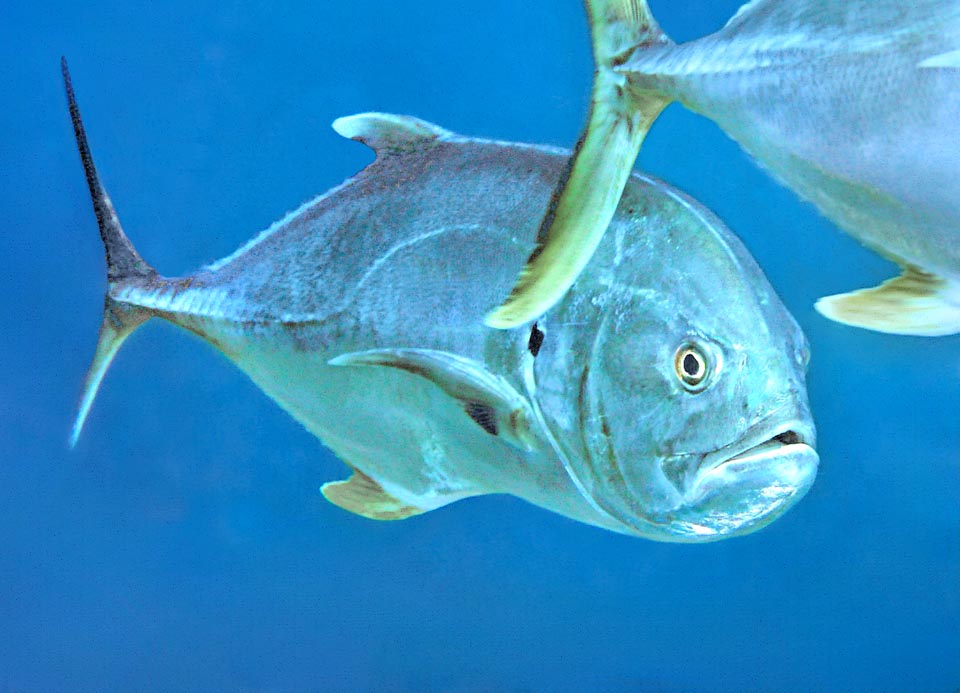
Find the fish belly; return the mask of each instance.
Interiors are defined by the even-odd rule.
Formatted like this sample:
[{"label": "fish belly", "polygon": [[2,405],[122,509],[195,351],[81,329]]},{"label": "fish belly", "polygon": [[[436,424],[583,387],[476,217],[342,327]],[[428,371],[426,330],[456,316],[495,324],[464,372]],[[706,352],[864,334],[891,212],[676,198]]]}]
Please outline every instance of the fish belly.
[{"label": "fish belly", "polygon": [[485,451],[470,449],[485,442],[469,428],[474,424],[447,401],[439,390],[407,373],[331,366],[327,361],[337,354],[307,347],[300,339],[292,339],[285,329],[261,329],[257,335],[233,327],[213,331],[208,324],[203,331],[259,388],[332,450],[342,461],[377,481],[391,496],[411,506],[427,511],[461,498],[497,490],[484,487],[481,475],[470,474],[470,461]]},{"label": "fish belly", "polygon": [[319,439],[345,463],[376,481],[391,498],[423,511],[432,510],[466,497],[494,493],[507,493],[573,519],[622,532],[624,528],[596,511],[571,481],[554,451],[542,440],[531,450],[520,450],[489,434],[440,388],[418,375],[393,368],[347,367],[328,364],[331,359],[345,352],[359,351],[371,345],[353,343],[321,349],[302,331],[292,339],[290,329],[250,328],[222,321],[198,320],[182,315],[176,322],[207,339],[229,357],[265,393]]}]

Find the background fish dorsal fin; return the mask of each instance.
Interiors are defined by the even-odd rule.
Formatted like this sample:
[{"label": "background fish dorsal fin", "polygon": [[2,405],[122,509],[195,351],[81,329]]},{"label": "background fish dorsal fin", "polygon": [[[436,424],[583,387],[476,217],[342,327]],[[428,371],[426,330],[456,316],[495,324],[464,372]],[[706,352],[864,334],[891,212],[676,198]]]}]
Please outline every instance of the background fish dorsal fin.
[{"label": "background fish dorsal fin", "polygon": [[413,117],[374,112],[369,112],[340,118],[333,122],[332,127],[337,133],[346,138],[362,142],[372,148],[378,156],[409,152],[430,144],[451,134],[447,130],[426,121]]},{"label": "background fish dorsal fin", "polygon": [[323,485],[321,491],[328,501],[350,512],[372,519],[384,521],[399,520],[423,513],[422,509],[407,505],[390,495],[374,480],[358,470],[354,469],[354,473],[347,481],[330,482]]}]

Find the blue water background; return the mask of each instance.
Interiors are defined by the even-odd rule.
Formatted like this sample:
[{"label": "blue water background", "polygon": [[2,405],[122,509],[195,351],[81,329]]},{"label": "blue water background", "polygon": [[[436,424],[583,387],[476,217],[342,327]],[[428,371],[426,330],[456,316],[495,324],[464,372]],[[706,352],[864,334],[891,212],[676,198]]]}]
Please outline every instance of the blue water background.
[{"label": "blue water background", "polygon": [[[960,676],[960,338],[914,339],[879,335],[832,324],[811,308],[816,297],[877,284],[896,272],[769,179],[711,123],[674,106],[656,123],[639,164],[704,201],[742,237],[812,341],[810,393],[819,428],[820,476],[808,497],[780,521],[750,537],[702,546],[661,545],[584,526],[509,497],[475,498],[405,522],[372,523],[325,503],[320,484],[346,476],[346,468],[208,345],[168,325],[153,322],[127,344],[109,374],[79,446],[71,453],[65,444],[82,377],[92,354],[104,289],[102,252],[74,145],[58,71],[60,54],[69,56],[95,157],[127,231],[148,261],[172,276],[227,254],[285,212],[355,172],[372,158],[363,146],[337,137],[328,124],[338,116],[373,109],[418,115],[465,134],[572,146],[586,113],[592,68],[586,24],[579,1],[311,2],[30,3],[14,0],[0,7],[0,690],[262,690],[399,691],[574,690],[693,691],[955,691]],[[652,1],[653,10],[674,38],[690,39],[721,27],[739,0]]]}]

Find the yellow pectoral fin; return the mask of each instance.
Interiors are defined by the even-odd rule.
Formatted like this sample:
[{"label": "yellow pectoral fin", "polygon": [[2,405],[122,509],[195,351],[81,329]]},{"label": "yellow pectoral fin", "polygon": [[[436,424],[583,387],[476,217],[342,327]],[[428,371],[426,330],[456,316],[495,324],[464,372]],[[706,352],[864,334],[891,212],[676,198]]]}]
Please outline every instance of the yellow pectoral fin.
[{"label": "yellow pectoral fin", "polygon": [[385,521],[399,520],[423,513],[422,509],[406,505],[400,501],[386,493],[378,483],[355,468],[353,475],[347,481],[329,482],[320,489],[323,495],[332,503],[348,511],[370,519]]},{"label": "yellow pectoral fin", "polygon": [[873,288],[822,298],[816,304],[816,309],[827,318],[846,324],[887,333],[920,336],[942,336],[960,332],[960,286],[913,267],[907,267],[902,275]]}]

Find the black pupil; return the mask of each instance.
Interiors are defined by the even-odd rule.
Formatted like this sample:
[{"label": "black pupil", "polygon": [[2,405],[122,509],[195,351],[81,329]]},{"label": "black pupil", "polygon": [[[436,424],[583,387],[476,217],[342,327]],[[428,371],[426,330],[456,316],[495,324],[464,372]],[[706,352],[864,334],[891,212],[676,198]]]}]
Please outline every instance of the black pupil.
[{"label": "black pupil", "polygon": [[689,353],[684,356],[683,365],[684,372],[691,377],[697,377],[700,373],[700,362],[695,355]]}]

